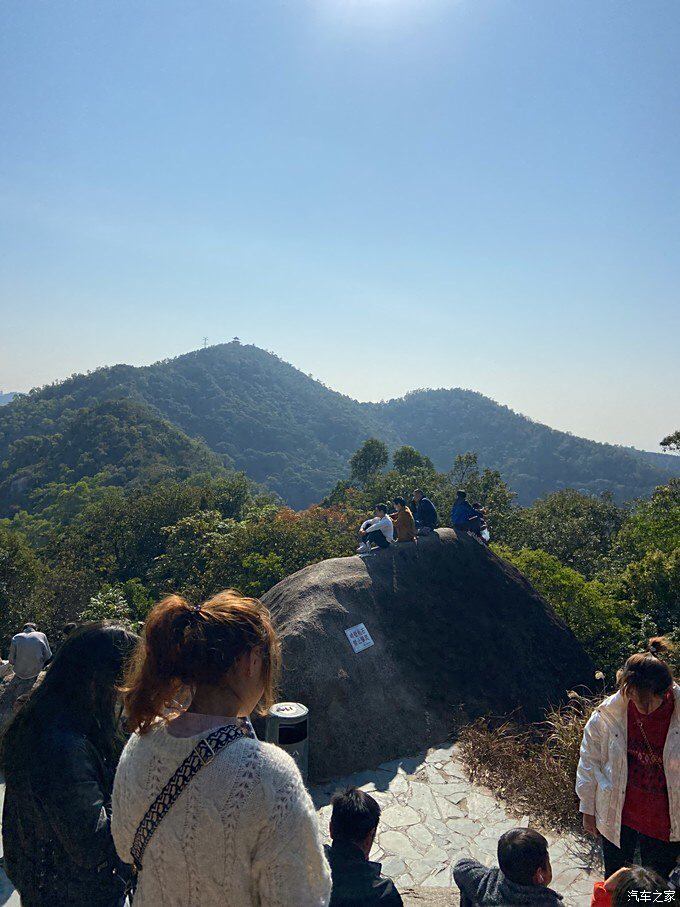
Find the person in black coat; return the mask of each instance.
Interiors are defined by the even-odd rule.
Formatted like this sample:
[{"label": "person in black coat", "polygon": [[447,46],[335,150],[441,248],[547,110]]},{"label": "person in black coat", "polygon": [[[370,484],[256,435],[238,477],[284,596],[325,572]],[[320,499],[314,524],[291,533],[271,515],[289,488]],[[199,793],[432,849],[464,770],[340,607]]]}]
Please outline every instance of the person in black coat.
[{"label": "person in black coat", "polygon": [[378,802],[368,794],[356,788],[350,788],[334,797],[330,829],[332,845],[325,848],[332,875],[332,892],[329,907],[352,907],[376,905],[383,907],[402,907],[403,901],[392,880],[381,874],[381,864],[368,860],[375,837],[381,812]]},{"label": "person in black coat", "polygon": [[431,500],[424,495],[422,489],[416,489],[413,494],[412,510],[416,526],[416,530],[419,535],[427,534],[435,529],[438,524],[438,517],[436,509]]},{"label": "person in black coat", "polygon": [[37,686],[5,732],[0,755],[6,783],[3,822],[4,869],[21,896],[22,907],[46,907],[64,903],[76,907],[119,907],[125,902],[130,869],[117,858],[110,830],[111,794],[117,762],[125,740],[120,727],[121,712],[116,686],[122,678],[123,667],[135,644],[137,637],[121,626],[97,623],[84,625],[70,634],[56,655],[41,684]]}]

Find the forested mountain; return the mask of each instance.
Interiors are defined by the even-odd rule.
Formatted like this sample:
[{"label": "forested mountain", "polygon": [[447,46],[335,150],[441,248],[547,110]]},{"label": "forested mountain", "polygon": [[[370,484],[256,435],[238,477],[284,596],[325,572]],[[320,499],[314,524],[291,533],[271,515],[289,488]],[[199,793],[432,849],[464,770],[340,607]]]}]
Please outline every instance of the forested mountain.
[{"label": "forested mountain", "polygon": [[[245,471],[254,480],[265,483],[296,508],[321,499],[337,480],[347,475],[349,457],[369,435],[381,438],[392,448],[407,442],[429,456],[440,469],[449,469],[458,453],[477,451],[481,465],[498,468],[525,502],[566,485],[594,492],[610,490],[621,500],[650,493],[654,486],[680,473],[680,462],[669,455],[654,455],[577,438],[533,422],[477,393],[458,389],[417,391],[401,399],[379,404],[362,404],[329,389],[268,352],[233,342],[139,368],[123,365],[105,368],[21,395],[0,410],[0,516],[26,506],[28,492],[51,482],[69,482],[105,471],[113,484],[176,469],[183,475],[193,470],[218,469],[221,464]],[[127,399],[127,407],[110,403]]]},{"label": "forested mountain", "polygon": [[16,396],[16,393],[12,392],[4,393],[0,392],[0,406],[10,403]]},{"label": "forested mountain", "polygon": [[377,416],[385,420],[399,435],[401,441],[427,454],[439,470],[449,469],[455,452],[477,451],[480,464],[499,470],[512,489],[517,492],[520,503],[527,504],[547,492],[569,487],[593,494],[609,491],[620,501],[648,494],[655,485],[680,472],[680,461],[671,455],[636,451],[629,448],[599,443],[558,431],[524,417],[476,392],[460,389],[415,391],[402,398],[373,406]]}]

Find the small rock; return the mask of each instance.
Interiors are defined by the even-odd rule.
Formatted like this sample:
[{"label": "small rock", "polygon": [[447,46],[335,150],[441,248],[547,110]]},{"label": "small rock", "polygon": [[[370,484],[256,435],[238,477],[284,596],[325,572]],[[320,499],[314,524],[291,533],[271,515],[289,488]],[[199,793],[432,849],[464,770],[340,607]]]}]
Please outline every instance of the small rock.
[{"label": "small rock", "polygon": [[402,858],[409,859],[418,859],[422,857],[408,837],[404,833],[391,830],[385,830],[379,836],[379,843],[386,854],[393,855],[397,855]]},{"label": "small rock", "polygon": [[446,821],[446,825],[450,830],[458,833],[469,839],[473,839],[478,835],[481,830],[481,825],[466,818],[451,818]]},{"label": "small rock", "polygon": [[444,866],[437,869],[428,877],[422,883],[423,887],[435,887],[446,888],[451,886],[452,882],[451,866]]},{"label": "small rock", "polygon": [[426,846],[431,845],[433,841],[433,837],[431,833],[424,824],[421,824],[410,827],[407,832],[409,837],[414,843]]},{"label": "small rock", "polygon": [[392,878],[402,875],[405,872],[406,868],[404,861],[400,856],[392,856],[383,861],[382,866],[382,873]]},{"label": "small rock", "polygon": [[429,763],[443,762],[447,762],[452,759],[453,751],[453,744],[452,744],[439,748],[429,750],[424,760]]},{"label": "small rock", "polygon": [[466,815],[460,808],[445,797],[436,796],[436,801],[441,818],[445,820],[450,819],[463,819]]},{"label": "small rock", "polygon": [[394,805],[389,807],[382,813],[381,821],[387,828],[396,829],[418,824],[421,822],[419,814],[414,809],[409,806]]}]

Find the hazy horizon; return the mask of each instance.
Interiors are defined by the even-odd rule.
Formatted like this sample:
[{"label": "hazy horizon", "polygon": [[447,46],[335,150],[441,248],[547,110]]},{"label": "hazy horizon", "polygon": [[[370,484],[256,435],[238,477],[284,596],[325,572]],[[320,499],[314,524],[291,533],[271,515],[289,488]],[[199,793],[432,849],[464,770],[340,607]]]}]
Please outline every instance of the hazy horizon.
[{"label": "hazy horizon", "polygon": [[674,0],[629,5],[610,0],[547,4],[542,0],[264,0],[260,3],[104,0],[89,8],[76,1],[7,0],[0,8],[0,114],[3,136],[0,148],[0,389],[19,391],[115,362],[143,365],[239,335],[357,400],[389,399],[419,387],[468,387],[552,427],[591,439],[658,451],[658,440],[680,426],[680,304],[680,5]]}]

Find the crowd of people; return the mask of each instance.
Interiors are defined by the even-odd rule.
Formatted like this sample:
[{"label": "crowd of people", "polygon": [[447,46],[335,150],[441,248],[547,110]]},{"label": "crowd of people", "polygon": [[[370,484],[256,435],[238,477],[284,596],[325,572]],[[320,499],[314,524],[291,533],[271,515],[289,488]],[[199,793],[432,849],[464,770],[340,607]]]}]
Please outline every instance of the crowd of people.
[{"label": "crowd of people", "polygon": [[[420,536],[426,536],[438,526],[439,520],[436,507],[420,488],[413,492],[410,508],[403,496],[396,496],[392,504],[380,503],[376,505],[373,516],[363,522],[359,530],[361,541],[356,553],[364,555],[378,548],[388,548],[392,543],[413,542]],[[472,505],[467,501],[467,494],[465,490],[459,490],[451,511],[450,519],[453,528],[470,533],[486,544],[491,540],[486,517],[486,510],[479,502]]]},{"label": "crowd of people", "polygon": [[[401,905],[401,894],[370,855],[380,820],[380,806],[372,795],[352,787],[333,797],[329,844],[325,848],[313,803],[294,760],[280,747],[257,740],[249,716],[271,705],[281,661],[280,644],[266,607],[259,601],[227,590],[198,605],[172,595],[151,609],[141,639],[114,623],[91,623],[71,628],[55,654],[32,624],[13,639],[9,660],[35,682],[3,734],[0,757],[6,785],[3,825],[4,867],[26,907],[68,904],[72,907],[122,907],[132,899],[140,907],[234,904],[347,907],[360,904]],[[634,901],[670,903],[676,896],[680,854],[680,690],[665,659],[664,641],[655,639],[647,652],[631,656],[618,674],[618,691],[596,707],[585,728],[576,784],[585,831],[601,838],[605,878],[593,886],[592,905],[617,907]],[[463,906],[556,905],[563,899],[553,888],[548,842],[536,829],[516,828],[503,833],[498,843],[498,866],[488,867],[468,858],[458,860],[453,871]]]}]

